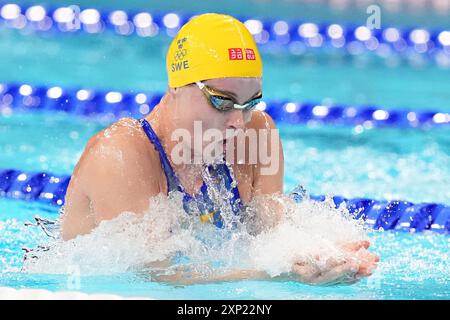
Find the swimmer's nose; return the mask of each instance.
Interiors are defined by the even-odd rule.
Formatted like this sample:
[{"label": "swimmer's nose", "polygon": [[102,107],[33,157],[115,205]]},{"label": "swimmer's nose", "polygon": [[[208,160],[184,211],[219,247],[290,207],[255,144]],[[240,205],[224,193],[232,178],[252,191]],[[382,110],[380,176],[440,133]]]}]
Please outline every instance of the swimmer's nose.
[{"label": "swimmer's nose", "polygon": [[227,122],[226,124],[228,129],[244,129],[245,125],[244,114],[242,110],[231,110],[227,112]]}]

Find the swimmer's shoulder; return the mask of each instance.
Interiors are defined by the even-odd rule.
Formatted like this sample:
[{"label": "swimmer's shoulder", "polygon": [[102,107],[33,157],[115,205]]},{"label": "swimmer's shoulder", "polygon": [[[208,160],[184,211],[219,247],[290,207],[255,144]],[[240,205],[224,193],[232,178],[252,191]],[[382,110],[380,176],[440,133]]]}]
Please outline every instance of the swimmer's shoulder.
[{"label": "swimmer's shoulder", "polygon": [[90,138],[81,157],[78,162],[72,175],[67,191],[64,217],[62,221],[62,234],[64,239],[70,239],[78,235],[90,232],[100,221],[114,218],[124,211],[129,211],[139,213],[144,212],[148,207],[150,198],[160,193],[162,189],[162,175],[157,168],[161,168],[158,156],[146,139],[145,133],[140,132],[140,125],[137,120],[126,118],[118,121]]},{"label": "swimmer's shoulder", "polygon": [[263,111],[259,110],[253,110],[251,119],[246,125],[247,128],[258,129],[276,129],[276,126],[274,121],[270,115]]},{"label": "swimmer's shoulder", "polygon": [[161,167],[158,153],[149,141],[138,120],[130,118],[123,118],[91,137],[86,145],[85,149],[74,173],[78,170],[82,170],[84,175],[88,176],[97,175],[102,172],[109,175],[112,181],[123,178],[141,180],[144,178],[152,179],[154,183],[159,180],[161,176]]},{"label": "swimmer's shoulder", "polygon": [[86,145],[85,152],[99,151],[97,149],[102,147],[119,148],[126,150],[133,150],[133,146],[137,143],[137,145],[144,135],[138,120],[130,118],[121,118],[121,119],[95,134],[91,137]]},{"label": "swimmer's shoulder", "polygon": [[111,160],[110,156],[116,156],[118,160],[120,155],[124,156],[133,157],[133,160],[144,161],[146,160],[152,162],[157,161],[159,162],[158,154],[149,141],[138,120],[130,118],[121,118],[121,119],[91,137],[86,146],[85,153],[93,154],[101,157],[105,157]]}]

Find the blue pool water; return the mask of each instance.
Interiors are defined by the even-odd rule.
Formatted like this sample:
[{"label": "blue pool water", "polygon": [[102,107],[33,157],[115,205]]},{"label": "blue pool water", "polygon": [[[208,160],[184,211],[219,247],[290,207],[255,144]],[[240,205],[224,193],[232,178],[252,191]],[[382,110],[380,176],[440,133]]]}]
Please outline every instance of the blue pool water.
[{"label": "blue pool water", "polygon": [[[414,202],[436,202],[450,205],[450,130],[449,126],[424,129],[376,128],[360,131],[352,127],[291,125],[279,123],[285,155],[285,192],[301,183],[313,194],[337,194],[351,198],[402,199]],[[145,296],[157,298],[235,298],[268,299],[332,298],[355,299],[450,299],[450,241],[449,236],[429,233],[413,234],[398,232],[374,232],[370,234],[374,252],[380,255],[381,261],[375,275],[352,286],[314,287],[292,282],[248,281],[177,287],[150,281],[145,275],[136,272],[116,273],[112,275],[82,275],[78,290],[88,293],[112,293],[128,296]],[[100,35],[73,34],[61,35],[25,35],[13,30],[0,29],[0,81],[75,88],[82,87],[131,91],[164,91],[166,86],[164,57],[170,38],[163,36],[147,39],[119,36],[108,33]],[[450,111],[450,72],[432,63],[414,66],[404,62],[387,63],[382,59],[366,55],[360,59],[319,52],[297,56],[269,53],[262,49],[264,62],[264,94],[266,99],[282,99],[362,105],[371,104],[399,109]],[[79,118],[63,113],[15,113],[11,114],[0,113],[0,169],[10,168],[70,175],[89,137],[109,124],[90,119]],[[22,245],[31,248],[48,240],[41,231],[23,225],[35,216],[52,219],[58,216],[57,208],[36,203],[0,198],[0,286],[47,289],[53,291],[75,289],[70,284],[70,275],[22,272]],[[335,16],[342,21],[357,21],[362,13]],[[317,19],[325,19],[316,8],[310,14]],[[435,26],[446,27],[444,20],[434,19]],[[286,16],[293,13],[283,9],[284,3],[278,13]],[[234,3],[229,12],[242,8]],[[136,1],[128,6],[140,7],[142,3]],[[423,20],[418,16],[415,22],[422,24]],[[406,21],[402,15],[398,21]],[[252,6],[250,1],[243,6]]]}]

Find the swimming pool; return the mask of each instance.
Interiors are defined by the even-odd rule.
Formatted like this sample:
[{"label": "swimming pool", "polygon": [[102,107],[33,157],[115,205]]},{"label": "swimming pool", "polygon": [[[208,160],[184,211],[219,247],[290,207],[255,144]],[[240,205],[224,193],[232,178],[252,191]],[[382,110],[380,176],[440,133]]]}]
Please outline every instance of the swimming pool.
[{"label": "swimming pool", "polygon": [[[449,236],[431,233],[411,234],[400,232],[378,232],[370,234],[374,244],[373,250],[381,256],[381,264],[374,276],[353,286],[314,287],[288,282],[252,281],[175,287],[150,281],[140,273],[120,272],[105,275],[100,272],[81,276],[79,285],[73,287],[71,275],[63,274],[19,272],[22,266],[22,245],[31,248],[48,240],[39,230],[23,226],[24,222],[33,220],[34,215],[54,220],[58,213],[56,208],[38,203],[0,198],[0,286],[19,288],[37,288],[57,291],[73,289],[88,293],[111,293],[127,296],[145,296],[157,298],[245,298],[266,299],[335,298],[390,299],[395,298],[446,299],[450,297]],[[286,157],[285,191],[289,191],[300,182],[313,194],[338,194],[350,198],[401,199],[413,202],[434,202],[450,205],[450,128],[446,126],[423,128],[379,128],[309,124],[291,125],[279,123]],[[4,75],[2,81],[72,88],[91,88],[140,92],[162,92],[166,85],[163,59],[170,39],[163,35],[152,38],[122,37],[108,33],[97,35],[76,34],[58,35],[24,35],[14,30],[1,29],[2,41],[0,71]],[[384,60],[369,55],[353,58],[317,52],[298,56],[266,52],[264,56],[264,92],[267,99],[285,99],[355,105],[370,104],[398,109],[450,111],[448,84],[450,78],[449,71],[431,63],[419,67],[404,63],[386,64]],[[29,171],[70,175],[89,137],[108,125],[95,120],[56,112],[14,112],[2,112],[0,119],[0,169],[13,168]]]}]

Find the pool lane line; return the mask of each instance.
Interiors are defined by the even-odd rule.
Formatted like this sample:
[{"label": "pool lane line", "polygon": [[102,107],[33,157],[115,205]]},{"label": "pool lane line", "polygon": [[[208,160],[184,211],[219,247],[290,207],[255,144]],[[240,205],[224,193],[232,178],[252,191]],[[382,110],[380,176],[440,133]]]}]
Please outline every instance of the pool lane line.
[{"label": "pool lane line", "polygon": [[[44,86],[32,86],[28,84],[10,83],[0,83],[0,115],[8,116],[17,111],[33,111],[37,110],[62,111],[75,115],[96,118],[112,122],[123,117],[141,118],[149,113],[160,101],[163,96],[163,92],[125,92],[102,90],[95,90],[86,88],[72,89],[67,89],[57,86],[50,87]],[[328,124],[358,126],[357,130],[369,129],[375,127],[394,127],[409,128],[450,127],[450,113],[445,111],[404,109],[396,110],[374,105],[327,105],[322,103],[306,102],[296,102],[281,99],[262,101],[256,109],[267,112],[275,121],[290,124]]]},{"label": "pool lane line", "polygon": [[[323,48],[334,51],[344,51],[351,55],[357,56],[369,52],[386,59],[395,56],[407,57],[411,62],[420,62],[421,57],[428,57],[433,59],[435,63],[446,68],[450,67],[450,31],[442,29],[429,30],[421,27],[397,27],[393,26],[373,28],[364,24],[315,23],[308,21],[297,21],[272,18],[259,19],[240,15],[235,17],[245,24],[259,46],[263,49],[267,48],[269,52],[285,48],[291,54],[300,55],[307,51]],[[47,7],[40,5],[20,5],[16,3],[7,3],[0,6],[0,26],[25,31],[43,32],[53,34],[81,32],[91,34],[100,34],[107,30],[122,36],[156,37],[159,33],[173,38],[183,24],[196,15],[195,13],[163,12],[112,10],[103,10],[92,8],[80,8],[79,6]]]},{"label": "pool lane line", "polygon": [[[450,234],[450,206],[436,203],[419,203],[415,204],[402,200],[380,201],[368,198],[359,198],[349,199],[339,196],[328,198],[322,195],[317,196],[311,195],[310,199],[316,201],[333,201],[336,208],[342,205],[346,207],[355,219],[363,219],[366,225],[376,230],[389,230],[404,231],[414,233],[428,230],[444,234]],[[56,175],[46,172],[25,172],[13,169],[0,169],[0,197],[26,200],[31,201],[37,201],[59,207],[63,205],[66,191],[70,181],[70,175]],[[303,197],[293,192],[290,196],[297,202],[302,201]]]}]

